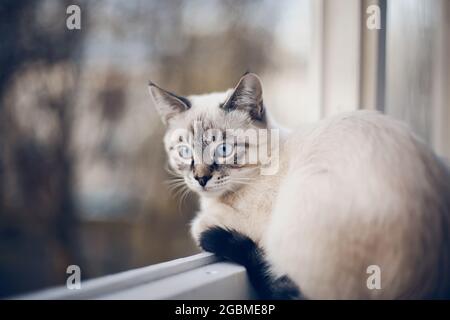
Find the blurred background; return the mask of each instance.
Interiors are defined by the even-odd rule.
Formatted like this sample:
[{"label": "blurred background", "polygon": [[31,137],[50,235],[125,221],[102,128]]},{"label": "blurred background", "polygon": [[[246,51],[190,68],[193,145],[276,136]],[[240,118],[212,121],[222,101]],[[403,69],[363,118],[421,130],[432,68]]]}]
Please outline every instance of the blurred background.
[{"label": "blurred background", "polygon": [[[259,74],[264,84],[266,105],[281,123],[291,127],[316,120],[338,112],[359,109],[378,109],[404,121],[442,157],[450,157],[450,1],[442,0],[247,0],[192,0],[148,1],[0,0],[0,296],[5,297],[49,286],[65,284],[67,265],[80,265],[83,280],[189,255],[198,252],[188,233],[188,225],[196,210],[196,198],[192,195],[183,201],[169,192],[165,182],[171,177],[164,171],[165,157],[161,140],[164,130],[147,93],[147,84],[150,79],[165,88],[181,95],[223,90],[234,86],[244,72],[250,70]],[[81,30],[68,30],[66,8],[74,3],[81,8]],[[376,11],[368,10],[370,5],[377,5],[381,29],[370,30],[366,22]]]}]

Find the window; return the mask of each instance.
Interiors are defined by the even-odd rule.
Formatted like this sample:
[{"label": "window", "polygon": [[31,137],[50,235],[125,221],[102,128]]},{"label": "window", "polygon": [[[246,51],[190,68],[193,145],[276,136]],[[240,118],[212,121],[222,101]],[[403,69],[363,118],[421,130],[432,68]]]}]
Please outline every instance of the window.
[{"label": "window", "polygon": [[[9,13],[0,12],[0,24],[18,33],[0,45],[0,195],[0,296],[15,295],[46,287],[65,284],[67,265],[79,264],[84,280],[131,270],[127,273],[89,282],[86,294],[90,297],[139,296],[180,276],[185,282],[184,292],[168,285],[167,297],[182,296],[196,285],[192,277],[207,274],[198,284],[205,290],[196,291],[199,297],[213,294],[211,287],[229,287],[216,297],[252,297],[243,268],[218,261],[206,254],[155,266],[147,266],[200,253],[189,236],[189,223],[197,209],[196,197],[179,190],[171,193],[164,183],[171,177],[164,171],[165,157],[162,142],[164,128],[150,101],[146,86],[149,79],[182,96],[231,88],[246,70],[260,74],[265,86],[265,102],[280,123],[291,127],[341,112],[362,109],[378,109],[406,122],[441,156],[450,158],[450,72],[450,2],[443,0],[366,0],[206,1],[194,0],[172,1],[122,1],[114,0],[80,1],[83,29],[71,32],[65,28],[66,3],[45,0],[31,4],[13,4]],[[369,5],[380,7],[381,30],[369,30],[366,25]],[[44,297],[66,297],[64,291],[42,292]]]}]

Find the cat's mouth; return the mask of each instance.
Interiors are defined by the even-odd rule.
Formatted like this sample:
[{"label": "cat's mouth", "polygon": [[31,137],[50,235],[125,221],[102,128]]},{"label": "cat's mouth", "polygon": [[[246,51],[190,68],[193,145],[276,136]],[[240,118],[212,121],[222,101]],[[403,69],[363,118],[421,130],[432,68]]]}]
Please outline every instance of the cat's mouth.
[{"label": "cat's mouth", "polygon": [[228,187],[229,181],[225,181],[216,182],[211,184],[209,183],[204,186],[202,186],[196,182],[192,182],[188,183],[191,189],[192,189],[196,192],[202,195],[211,196],[216,196],[221,194],[227,190],[227,185]]}]

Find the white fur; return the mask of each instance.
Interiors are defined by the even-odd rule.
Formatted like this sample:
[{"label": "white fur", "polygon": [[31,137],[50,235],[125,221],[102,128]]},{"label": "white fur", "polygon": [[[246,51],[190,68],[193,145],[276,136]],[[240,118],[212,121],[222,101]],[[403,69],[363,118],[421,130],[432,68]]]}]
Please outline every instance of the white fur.
[{"label": "white fur", "polygon": [[[272,176],[253,176],[251,185],[240,186],[237,192],[225,197],[200,197],[201,209],[192,224],[192,235],[197,241],[201,232],[212,226],[220,226],[237,230],[249,236],[264,249],[275,274],[289,276],[298,286],[305,297],[314,299],[419,298],[442,297],[449,293],[449,220],[450,192],[448,172],[428,148],[422,143],[401,123],[376,112],[358,111],[323,120],[310,130],[290,132],[281,142],[279,174]],[[200,109],[213,115],[217,99],[224,100],[231,92],[225,94],[202,97],[190,97],[195,108],[177,120],[179,126]],[[381,267],[381,289],[368,290],[366,283],[369,275],[365,272],[370,264]]]},{"label": "white fur", "polygon": [[[402,124],[375,112],[360,111],[325,120],[307,134],[292,133],[282,148],[282,167],[278,176],[260,177],[250,186],[239,190],[240,196],[229,206],[213,199],[201,199],[201,211],[191,227],[195,238],[211,224],[235,229],[250,236],[264,248],[276,274],[286,274],[299,286],[304,297],[321,299],[376,298],[382,299],[440,297],[448,287],[449,266],[447,262],[450,249],[447,242],[449,206],[448,175],[438,164],[430,151],[413,137]],[[378,265],[381,269],[381,290],[368,290],[366,283],[369,276],[366,271],[369,265]]]},{"label": "white fur", "polygon": [[[271,219],[263,240],[269,258],[278,274],[287,274],[298,284],[307,298],[420,298],[441,296],[443,290],[448,290],[448,237],[449,196],[448,175],[438,163],[431,152],[422,144],[400,123],[375,112],[359,111],[325,120],[306,136],[292,135],[286,149],[290,163],[286,176],[281,185],[272,212]],[[381,269],[381,290],[369,290],[366,285],[368,276],[366,272],[368,265],[378,265]]]}]

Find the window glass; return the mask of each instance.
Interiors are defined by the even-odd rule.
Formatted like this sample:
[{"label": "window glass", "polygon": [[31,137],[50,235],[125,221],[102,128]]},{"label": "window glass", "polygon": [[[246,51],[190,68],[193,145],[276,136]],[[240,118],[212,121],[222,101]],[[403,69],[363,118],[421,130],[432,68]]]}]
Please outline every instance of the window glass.
[{"label": "window glass", "polygon": [[242,74],[248,70],[259,73],[265,85],[266,104],[283,124],[293,125],[318,118],[318,111],[308,101],[312,35],[312,0],[266,1],[198,1],[120,1],[116,0],[78,1],[81,11],[81,30],[66,29],[66,10],[71,2],[46,0],[30,3],[14,2],[0,20],[3,28],[19,31],[0,45],[2,77],[0,83],[1,100],[0,207],[3,216],[0,222],[0,270],[1,296],[48,286],[65,284],[67,265],[79,264],[84,279],[100,276],[193,254],[198,251],[189,234],[189,224],[197,207],[196,198],[180,189],[170,190],[166,182],[171,176],[165,171],[166,159],[162,143],[164,128],[152,105],[146,85],[151,80],[171,91],[184,95],[224,90],[234,86]]}]

